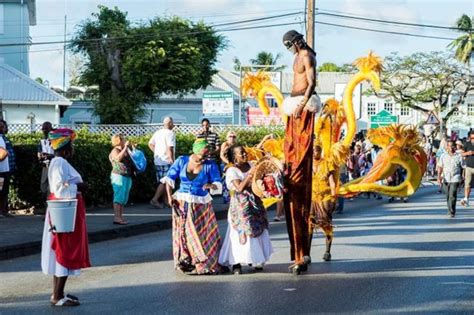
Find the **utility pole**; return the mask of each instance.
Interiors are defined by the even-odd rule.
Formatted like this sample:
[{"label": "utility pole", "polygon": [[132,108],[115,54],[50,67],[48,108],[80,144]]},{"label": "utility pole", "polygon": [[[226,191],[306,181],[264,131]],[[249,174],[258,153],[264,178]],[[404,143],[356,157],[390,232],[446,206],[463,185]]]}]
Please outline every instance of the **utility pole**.
[{"label": "utility pole", "polygon": [[316,47],[314,47],[315,41],[315,31],[314,33],[315,27],[314,19],[315,15],[315,0],[306,0],[306,31],[306,41],[309,46],[313,49]]},{"label": "utility pole", "polygon": [[65,15],[64,18],[64,37],[63,56],[63,92],[65,92],[66,84],[66,57],[67,47],[66,43],[67,23],[67,15]]}]

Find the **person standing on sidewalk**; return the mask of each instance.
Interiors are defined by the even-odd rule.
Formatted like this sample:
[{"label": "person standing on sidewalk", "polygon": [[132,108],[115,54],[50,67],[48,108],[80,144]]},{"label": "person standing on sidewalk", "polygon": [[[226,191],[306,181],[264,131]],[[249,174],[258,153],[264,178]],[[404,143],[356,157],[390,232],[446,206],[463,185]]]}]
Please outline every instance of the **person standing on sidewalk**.
[{"label": "person standing on sidewalk", "polygon": [[447,147],[446,152],[440,157],[439,161],[438,170],[439,170],[438,177],[438,184],[443,185],[445,192],[447,196],[448,210],[448,215],[454,218],[456,210],[457,192],[459,186],[462,181],[462,169],[463,163],[461,155],[456,154],[456,148],[454,142],[451,140],[447,140]]},{"label": "person standing on sidewalk", "polygon": [[50,224],[49,211],[46,212],[42,241],[41,264],[43,274],[53,275],[53,292],[50,301],[53,306],[62,306],[67,307],[80,305],[78,297],[64,293],[66,282],[69,276],[76,276],[80,274],[80,269],[90,267],[88,239],[86,221],[86,211],[84,199],[82,195],[86,188],[81,176],[71,165],[68,161],[74,154],[72,143],[76,136],[75,132],[70,129],[58,129],[48,134],[56,156],[51,160],[48,171],[50,194],[47,200],[66,199],[77,199],[77,206],[74,232],[68,233],[53,233]]},{"label": "person standing on sidewalk", "polygon": [[49,192],[48,175],[48,167],[50,162],[54,156],[54,150],[52,149],[50,141],[48,137],[50,132],[53,130],[51,122],[47,121],[42,124],[42,130],[44,138],[40,140],[40,144],[38,146],[38,150],[37,154],[38,160],[41,163],[42,169],[40,184],[40,190],[46,197]]},{"label": "person standing on sidewalk", "polygon": [[174,128],[173,119],[170,117],[165,117],[163,121],[163,128],[155,132],[148,144],[149,148],[154,154],[154,162],[156,170],[157,188],[155,193],[150,202],[151,205],[157,208],[162,208],[164,207],[160,200],[161,198],[165,196],[165,185],[160,180],[165,177],[170,167],[174,162],[175,158],[176,138],[175,133],[171,130]]},{"label": "person standing on sidewalk", "polygon": [[199,132],[196,137],[197,139],[201,139],[206,140],[209,145],[210,151],[210,152],[207,158],[216,161],[217,157],[220,156],[220,140],[218,134],[212,131],[211,130],[211,126],[210,122],[207,118],[203,118],[201,122],[202,126],[202,130],[200,134]]},{"label": "person standing on sidewalk", "polygon": [[9,213],[8,197],[9,193],[11,176],[14,172],[16,168],[15,155],[12,144],[6,135],[8,132],[8,125],[5,120],[1,119],[0,122],[0,183],[1,187],[0,192],[0,215],[3,215],[5,217],[13,217],[13,215]]},{"label": "person standing on sidewalk", "polygon": [[469,206],[469,199],[472,187],[474,186],[474,131],[469,134],[469,141],[467,141],[464,147],[465,151],[462,155],[465,160],[465,182],[464,197],[461,201],[461,204],[466,207]]},{"label": "person standing on sidewalk", "polygon": [[123,217],[124,208],[128,201],[130,190],[132,186],[132,175],[133,171],[132,166],[132,161],[128,153],[129,143],[120,133],[111,137],[111,142],[113,148],[109,155],[109,160],[112,166],[111,177],[111,181],[113,189],[113,199],[114,217],[113,224],[122,225],[127,225],[128,223]]}]

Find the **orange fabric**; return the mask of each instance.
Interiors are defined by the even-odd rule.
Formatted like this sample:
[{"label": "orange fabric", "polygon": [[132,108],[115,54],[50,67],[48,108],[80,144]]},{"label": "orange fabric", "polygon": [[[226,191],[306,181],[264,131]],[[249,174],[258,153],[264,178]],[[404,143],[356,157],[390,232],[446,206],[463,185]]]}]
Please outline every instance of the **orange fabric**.
[{"label": "orange fabric", "polygon": [[[88,237],[86,223],[86,209],[84,200],[80,192],[77,196],[77,208],[76,219],[74,232],[70,233],[53,233],[53,241],[51,246],[55,253],[57,261],[64,267],[70,269],[77,269],[86,268],[91,266],[89,254]],[[50,194],[48,198],[50,200],[56,200],[54,194]]]},{"label": "orange fabric", "polygon": [[314,123],[315,117],[314,113],[304,110],[299,119],[293,117],[289,117],[286,127],[285,136],[284,150],[286,166],[285,177],[285,186],[286,190],[284,197],[285,211],[290,242],[291,260],[298,264],[303,262],[303,256],[310,255],[310,240],[312,236],[310,233],[310,217],[312,186],[312,172],[313,138]]}]

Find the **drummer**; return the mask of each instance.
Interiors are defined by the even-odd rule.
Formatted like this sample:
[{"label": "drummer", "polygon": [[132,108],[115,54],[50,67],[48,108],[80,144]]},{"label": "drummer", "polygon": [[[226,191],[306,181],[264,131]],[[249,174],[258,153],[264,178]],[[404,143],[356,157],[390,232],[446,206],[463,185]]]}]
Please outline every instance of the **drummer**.
[{"label": "drummer", "polygon": [[50,194],[47,200],[64,199],[77,199],[77,209],[74,232],[68,233],[55,233],[51,230],[49,214],[47,210],[43,234],[41,263],[43,273],[53,276],[53,293],[50,301],[53,306],[76,306],[80,305],[78,298],[72,295],[66,294],[64,290],[68,276],[80,275],[80,269],[90,267],[89,251],[85,213],[86,212],[84,200],[82,194],[86,187],[80,175],[71,165],[68,161],[73,155],[73,147],[72,143],[76,136],[73,130],[67,129],[57,129],[49,133],[49,137],[55,156],[51,161],[49,166],[48,175]]}]

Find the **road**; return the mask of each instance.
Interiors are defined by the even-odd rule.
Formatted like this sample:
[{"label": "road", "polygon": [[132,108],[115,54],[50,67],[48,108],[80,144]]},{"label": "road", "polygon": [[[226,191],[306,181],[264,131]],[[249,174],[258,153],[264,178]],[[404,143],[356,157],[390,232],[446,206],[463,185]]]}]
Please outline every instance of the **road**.
[{"label": "road", "polygon": [[[474,209],[459,208],[455,219],[447,217],[445,199],[431,188],[422,188],[408,203],[366,200],[362,197],[350,202],[346,212],[335,217],[336,230],[331,262],[322,261],[324,246],[321,234],[314,240],[312,249],[313,263],[305,275],[295,276],[288,273],[289,245],[284,222],[271,223],[270,232],[275,251],[270,262],[262,273],[255,273],[244,267],[244,275],[189,276],[173,271],[171,251],[171,230],[90,245],[94,267],[83,271],[82,276],[68,280],[67,291],[80,297],[82,305],[73,309],[67,309],[68,313],[186,313],[209,314],[241,313],[254,314],[337,313],[393,313],[397,312],[422,313],[474,313]],[[48,305],[52,279],[40,273],[40,256],[36,255],[0,262],[0,314],[27,313],[46,314],[64,311]],[[225,233],[226,221],[220,221],[221,236]]]}]

